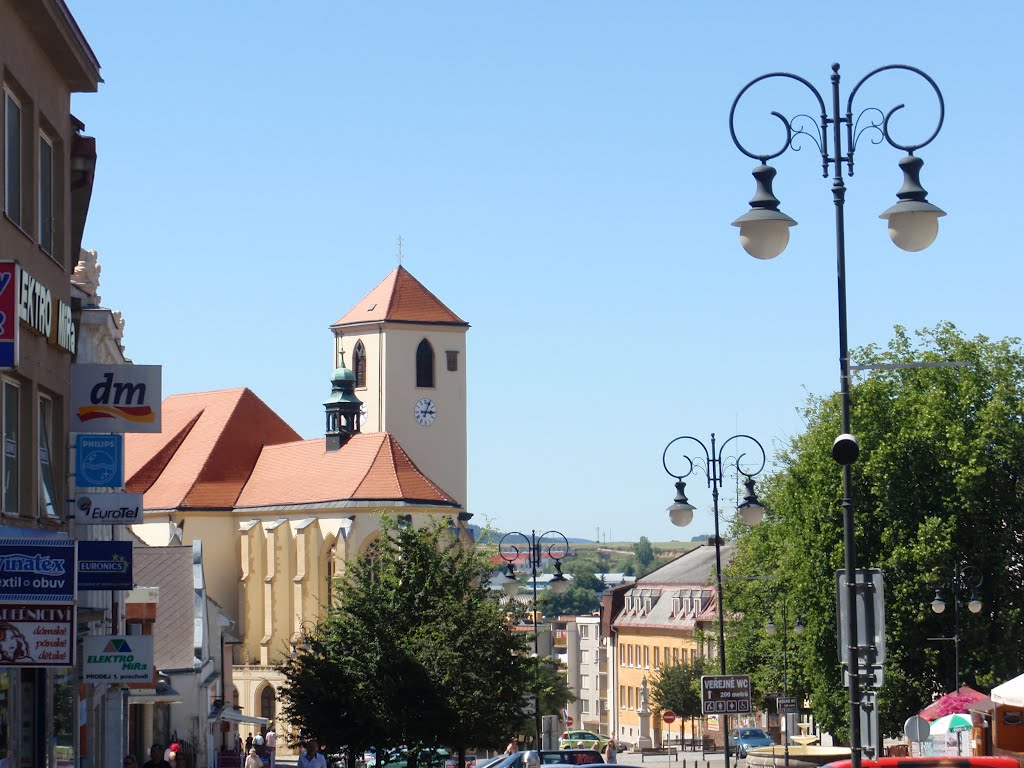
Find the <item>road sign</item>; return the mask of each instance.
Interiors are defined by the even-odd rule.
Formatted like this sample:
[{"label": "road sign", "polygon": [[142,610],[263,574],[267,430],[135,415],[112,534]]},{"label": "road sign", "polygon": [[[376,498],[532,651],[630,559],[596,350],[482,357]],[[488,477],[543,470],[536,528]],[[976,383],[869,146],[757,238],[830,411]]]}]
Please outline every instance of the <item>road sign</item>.
[{"label": "road sign", "polygon": [[574,718],[570,715],[566,717],[566,723],[567,727],[572,727],[574,723]]},{"label": "road sign", "polygon": [[670,710],[666,710],[662,715],[662,719],[666,724],[670,724],[674,722],[676,718],[676,714]]},{"label": "road sign", "polygon": [[750,694],[750,675],[728,675],[710,676],[704,675],[701,679],[702,703],[702,713],[707,714],[748,714],[752,712]]},{"label": "road sign", "polygon": [[777,710],[778,714],[794,714],[798,713],[797,698],[795,697],[779,696],[777,699]]},{"label": "road sign", "polygon": [[928,740],[930,737],[930,724],[926,719],[918,715],[914,715],[907,719],[904,724],[904,733],[910,741],[921,742]]},{"label": "road sign", "polygon": [[[885,641],[884,592],[883,576],[879,569],[858,569],[856,577],[857,590],[857,635],[855,642],[857,647],[858,670],[862,688],[880,688],[884,685]],[[839,630],[837,634],[839,659],[845,668],[847,664],[849,639],[847,635],[848,593],[844,569],[836,572],[837,598],[837,615]],[[849,670],[844,668],[843,676],[844,686],[849,687]]]}]

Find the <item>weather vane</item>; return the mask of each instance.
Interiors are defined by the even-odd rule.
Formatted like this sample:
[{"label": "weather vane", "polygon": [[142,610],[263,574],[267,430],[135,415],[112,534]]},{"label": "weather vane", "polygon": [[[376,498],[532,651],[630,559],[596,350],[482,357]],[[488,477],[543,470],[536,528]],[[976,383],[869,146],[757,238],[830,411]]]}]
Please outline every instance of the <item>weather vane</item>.
[{"label": "weather vane", "polygon": [[401,266],[403,261],[403,238],[400,234],[397,239],[397,244],[398,250],[397,255],[398,261],[398,265]]}]

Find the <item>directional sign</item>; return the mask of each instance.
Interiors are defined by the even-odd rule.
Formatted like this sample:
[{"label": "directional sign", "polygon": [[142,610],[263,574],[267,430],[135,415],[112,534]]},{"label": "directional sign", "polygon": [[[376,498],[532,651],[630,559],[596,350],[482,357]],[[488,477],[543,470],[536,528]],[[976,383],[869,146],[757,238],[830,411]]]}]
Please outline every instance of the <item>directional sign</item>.
[{"label": "directional sign", "polygon": [[674,722],[676,718],[676,715],[672,710],[668,710],[663,713],[662,718],[666,724],[670,724]]},{"label": "directional sign", "polygon": [[704,714],[748,714],[752,712],[750,694],[751,688],[749,675],[720,675],[718,676],[702,676],[701,680],[702,702],[702,710]]},{"label": "directional sign", "polygon": [[777,712],[780,714],[794,714],[798,713],[797,698],[795,697],[779,696],[777,699]]}]

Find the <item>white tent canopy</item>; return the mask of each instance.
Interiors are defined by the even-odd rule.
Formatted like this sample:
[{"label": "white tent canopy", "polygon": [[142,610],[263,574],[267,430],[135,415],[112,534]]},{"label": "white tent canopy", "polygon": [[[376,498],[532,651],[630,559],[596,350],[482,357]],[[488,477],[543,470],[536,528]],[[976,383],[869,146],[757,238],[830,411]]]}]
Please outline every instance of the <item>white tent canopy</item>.
[{"label": "white tent canopy", "polygon": [[994,703],[1019,707],[1024,707],[1024,673],[992,689],[990,697]]}]

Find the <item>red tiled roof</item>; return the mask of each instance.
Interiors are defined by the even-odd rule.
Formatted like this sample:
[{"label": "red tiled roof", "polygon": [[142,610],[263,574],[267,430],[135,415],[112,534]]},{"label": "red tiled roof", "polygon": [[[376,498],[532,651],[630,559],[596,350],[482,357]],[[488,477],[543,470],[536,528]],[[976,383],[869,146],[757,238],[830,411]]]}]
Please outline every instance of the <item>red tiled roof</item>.
[{"label": "red tiled roof", "polygon": [[355,434],[339,450],[327,451],[324,438],[265,447],[237,502],[237,507],[256,507],[352,500],[375,501],[404,501],[456,505],[454,500],[425,476],[414,464],[390,433]]},{"label": "red tiled roof", "polygon": [[369,322],[388,321],[468,325],[446,306],[403,267],[399,266],[331,327]]},{"label": "red tiled roof", "polygon": [[144,506],[149,509],[197,508],[210,509],[230,508],[234,505],[264,446],[297,440],[301,437],[248,388],[176,395],[166,398],[162,405],[162,431],[158,433],[131,433],[126,436],[126,490],[144,493]]}]

